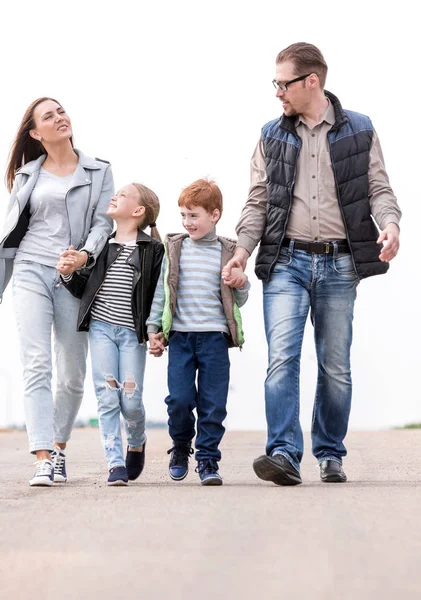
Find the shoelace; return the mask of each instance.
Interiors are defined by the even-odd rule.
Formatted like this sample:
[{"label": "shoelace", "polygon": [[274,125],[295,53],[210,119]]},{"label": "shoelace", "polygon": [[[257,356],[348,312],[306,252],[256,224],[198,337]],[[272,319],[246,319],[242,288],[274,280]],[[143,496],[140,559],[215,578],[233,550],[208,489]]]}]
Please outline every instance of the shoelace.
[{"label": "shoelace", "polygon": [[193,448],[185,446],[181,446],[177,445],[167,451],[167,454],[172,454],[170,453],[174,452],[172,459],[172,461],[176,463],[181,460],[181,461],[188,460],[189,458],[194,452]]},{"label": "shoelace", "polygon": [[50,476],[51,474],[53,465],[52,464],[48,459],[43,459],[45,460],[38,461],[34,463],[37,466],[35,476],[43,476],[45,475]]},{"label": "shoelace", "polygon": [[194,471],[200,474],[207,473],[215,473],[219,470],[218,469],[217,461],[210,459],[204,459],[206,460],[199,461],[198,465]]},{"label": "shoelace", "polygon": [[63,469],[65,461],[65,456],[57,452],[54,455],[54,473],[57,474],[62,474]]}]

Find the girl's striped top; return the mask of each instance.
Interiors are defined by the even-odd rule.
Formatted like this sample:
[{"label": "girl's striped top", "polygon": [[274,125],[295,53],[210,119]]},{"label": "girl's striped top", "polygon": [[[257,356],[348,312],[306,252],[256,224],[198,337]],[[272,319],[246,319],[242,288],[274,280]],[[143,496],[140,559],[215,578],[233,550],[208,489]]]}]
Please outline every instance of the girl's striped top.
[{"label": "girl's striped top", "polygon": [[[117,258],[107,271],[104,281],[96,297],[92,306],[91,313],[92,318],[118,326],[126,327],[135,330],[131,304],[134,268],[126,262],[136,247],[136,240],[123,244],[119,244],[122,248]],[[108,243],[118,243],[112,239]]]}]

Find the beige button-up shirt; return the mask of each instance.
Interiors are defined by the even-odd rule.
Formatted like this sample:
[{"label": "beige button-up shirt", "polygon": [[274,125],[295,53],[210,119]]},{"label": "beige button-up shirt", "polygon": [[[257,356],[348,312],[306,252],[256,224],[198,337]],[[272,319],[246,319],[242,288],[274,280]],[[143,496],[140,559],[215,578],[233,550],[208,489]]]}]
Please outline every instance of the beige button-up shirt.
[{"label": "beige button-up shirt", "polygon": [[[285,236],[305,241],[321,240],[326,241],[347,239],[337,195],[327,134],[335,121],[334,109],[329,100],[328,105],[319,122],[311,129],[302,116],[298,115],[295,124],[298,134],[303,142],[297,161],[296,179],[293,192],[293,200]],[[251,254],[261,239],[266,223],[267,197],[267,175],[263,142],[260,138],[251,161],[251,184],[248,199],[237,226],[238,246],[245,248]],[[376,132],[374,132],[370,153],[368,174],[369,186],[369,197],[371,212],[381,230],[390,222],[399,224],[401,213],[395,196],[391,188],[385,168],[382,152]]]}]

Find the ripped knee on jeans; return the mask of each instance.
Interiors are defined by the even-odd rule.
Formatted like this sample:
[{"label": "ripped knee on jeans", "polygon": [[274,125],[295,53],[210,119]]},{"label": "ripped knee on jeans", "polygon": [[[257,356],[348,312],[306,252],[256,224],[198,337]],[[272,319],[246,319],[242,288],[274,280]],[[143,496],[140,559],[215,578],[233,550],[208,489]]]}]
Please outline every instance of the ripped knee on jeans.
[{"label": "ripped knee on jeans", "polygon": [[118,389],[119,387],[119,383],[115,380],[116,379],[112,376],[109,375],[105,377],[107,387],[113,389]]},{"label": "ripped knee on jeans", "polygon": [[114,450],[115,448],[115,436],[110,434],[105,437],[105,449],[108,450]]},{"label": "ripped knee on jeans", "polygon": [[123,384],[123,390],[126,396],[129,398],[133,397],[134,394],[137,388],[135,380],[134,375],[132,372],[128,372],[127,371],[125,380]]}]

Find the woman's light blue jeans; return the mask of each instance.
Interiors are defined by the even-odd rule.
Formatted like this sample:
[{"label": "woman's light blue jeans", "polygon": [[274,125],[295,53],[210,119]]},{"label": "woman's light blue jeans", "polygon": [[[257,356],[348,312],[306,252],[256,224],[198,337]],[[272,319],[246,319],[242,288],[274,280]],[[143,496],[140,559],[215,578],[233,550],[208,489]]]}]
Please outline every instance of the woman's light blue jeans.
[{"label": "woman's light blue jeans", "polygon": [[[30,450],[33,454],[38,450],[53,450],[53,441],[65,443],[69,440],[72,428],[82,400],[88,345],[88,338],[86,333],[77,332],[77,318],[80,302],[69,293],[60,282],[60,277],[55,268],[28,261],[15,264],[12,284],[14,304],[17,322],[24,381],[24,408]],[[52,330],[54,334],[54,344],[57,372],[57,379],[55,395],[53,400],[51,381],[52,377]]]},{"label": "woman's light blue jeans", "polygon": [[303,438],[299,418],[300,388],[299,384],[301,352],[304,330],[309,310],[313,325],[318,365],[318,374],[311,433],[313,454],[320,462],[329,458],[340,463],[347,452],[343,443],[347,430],[351,404],[352,389],[350,364],[353,312],[358,281],[350,254],[338,256],[336,247],[334,255],[312,254],[302,250],[295,250],[291,246],[283,249],[268,282],[263,284],[265,328],[269,353],[269,362],[265,387],[266,415],[268,426],[268,439],[266,451],[268,455],[283,454],[298,471],[303,453]]},{"label": "woman's light blue jeans", "polygon": [[142,398],[143,394],[143,383],[146,359],[146,344],[139,344],[135,331],[125,327],[117,326],[98,320],[91,320],[89,335],[93,379],[98,405],[98,414],[100,431],[105,452],[108,469],[118,466],[125,466],[125,462],[121,432],[120,414],[123,416],[128,446],[134,448],[142,446],[146,442],[145,427],[145,411]]}]

